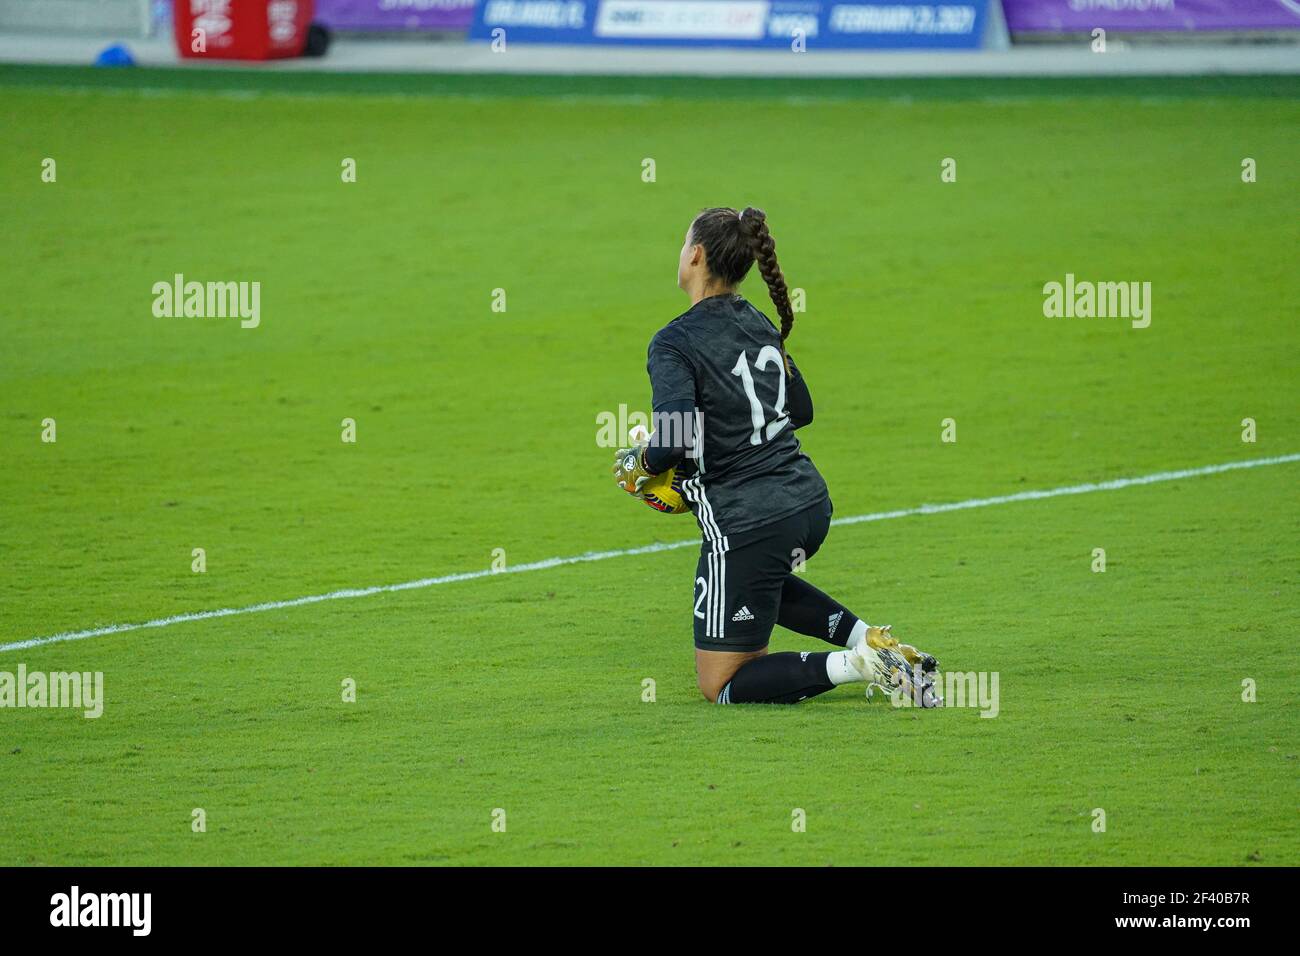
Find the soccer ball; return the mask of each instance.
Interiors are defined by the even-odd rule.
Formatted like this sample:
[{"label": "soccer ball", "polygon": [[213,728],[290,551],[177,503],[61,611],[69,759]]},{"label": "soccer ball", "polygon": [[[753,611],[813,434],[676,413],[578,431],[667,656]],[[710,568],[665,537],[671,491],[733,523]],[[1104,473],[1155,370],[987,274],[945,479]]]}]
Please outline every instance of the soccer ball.
[{"label": "soccer ball", "polygon": [[[671,468],[648,480],[642,487],[642,500],[651,507],[661,512],[669,514],[680,514],[689,511],[681,491],[681,482],[676,475],[677,468]],[[642,425],[636,425],[630,430],[629,439],[634,448],[648,444],[652,434]]]},{"label": "soccer ball", "polygon": [[672,468],[652,478],[642,486],[642,500],[651,507],[661,512],[669,514],[680,514],[690,511],[681,492],[681,482],[676,475],[677,468]]}]

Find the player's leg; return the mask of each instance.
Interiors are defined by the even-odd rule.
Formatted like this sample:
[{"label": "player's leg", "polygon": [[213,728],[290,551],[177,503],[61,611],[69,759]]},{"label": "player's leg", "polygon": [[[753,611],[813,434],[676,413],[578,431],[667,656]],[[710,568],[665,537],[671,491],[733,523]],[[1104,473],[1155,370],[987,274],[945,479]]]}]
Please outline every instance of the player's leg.
[{"label": "player's leg", "polygon": [[758,535],[752,533],[723,539],[705,539],[702,543],[695,579],[693,615],[697,684],[702,694],[711,702],[716,702],[722,690],[742,666],[766,655],[772,625],[750,611],[739,596],[739,592],[751,593],[745,582],[752,572],[750,555]]},{"label": "player's leg", "polygon": [[[776,621],[783,627],[846,648],[842,651],[814,656],[825,670],[825,680],[831,685],[862,681],[890,688],[899,687],[931,706],[933,675],[937,665],[933,658],[897,641],[888,628],[868,625],[840,603],[804,580],[792,570],[783,577]],[[791,556],[793,563],[810,558],[819,550],[829,530],[832,508],[829,500],[788,519],[789,531],[795,541]],[[755,667],[745,676],[762,676],[763,670]],[[746,697],[751,690],[742,679],[741,696]],[[794,701],[815,694],[794,695]],[[804,655],[804,663],[815,655]],[[776,665],[765,665],[771,671]]]},{"label": "player's leg", "polygon": [[840,603],[803,579],[793,568],[817,553],[828,534],[832,512],[831,504],[828,498],[822,506],[812,508],[801,515],[801,541],[792,556],[792,570],[784,580],[777,622],[782,627],[851,650],[859,649],[866,642],[878,649],[892,649],[902,654],[909,664],[916,665],[924,663],[926,656],[908,644],[900,644],[892,635],[888,625],[881,627],[869,625]]},{"label": "player's leg", "polygon": [[695,622],[696,665],[699,689],[709,699],[719,703],[793,703],[823,693],[838,684],[865,680],[846,657],[848,650],[837,654],[805,652],[767,653],[768,639],[777,619],[785,580],[789,575],[791,550],[806,541],[806,517],[797,515],[755,531],[703,543],[696,579]]},{"label": "player's leg", "polygon": [[780,626],[800,634],[814,637],[840,647],[852,647],[865,638],[867,625],[848,609],[792,571],[783,583],[777,621]]},{"label": "player's leg", "polygon": [[[843,650],[831,652],[786,652],[769,655],[736,668],[729,682],[722,686],[716,701],[720,703],[794,703],[815,696],[841,684],[863,682],[880,686],[891,692],[897,689],[925,707],[937,706],[939,702],[934,686],[935,659],[892,637],[889,626],[877,627],[855,619],[848,644]],[[816,636],[829,640],[824,631]]]},{"label": "player's leg", "polygon": [[792,572],[784,583],[777,623],[794,632],[818,638],[834,645],[861,652],[863,645],[869,645],[877,650],[890,649],[902,655],[908,664],[932,671],[937,665],[933,658],[910,645],[901,643],[892,635],[890,625],[876,626],[867,624],[838,602]]},{"label": "player's leg", "polygon": [[746,652],[701,650],[697,648],[695,652],[697,679],[697,685],[705,698],[711,702],[717,702],[722,690],[741,667],[751,661],[766,655],[767,649]]},{"label": "player's leg", "polygon": [[[737,662],[739,666],[727,661],[714,661],[709,658],[741,658],[739,654],[696,650],[697,670],[700,674],[700,688],[707,698],[719,704],[759,703],[792,704],[822,694],[840,683],[860,682],[865,679],[861,673],[849,667],[838,667],[836,672],[840,680],[831,679],[831,667],[841,662],[829,660],[851,652],[783,652],[772,654],[762,652],[748,656],[746,660]],[[704,678],[707,669],[712,677],[708,682]],[[720,677],[729,671],[730,675],[724,682]]]},{"label": "player's leg", "polygon": [[791,572],[784,577],[777,621],[779,625],[791,631],[820,639],[837,646],[852,649],[866,639],[868,625],[847,608],[805,580],[795,570],[818,552],[829,531],[832,506],[828,499],[800,515],[797,527],[798,540],[790,556]]}]

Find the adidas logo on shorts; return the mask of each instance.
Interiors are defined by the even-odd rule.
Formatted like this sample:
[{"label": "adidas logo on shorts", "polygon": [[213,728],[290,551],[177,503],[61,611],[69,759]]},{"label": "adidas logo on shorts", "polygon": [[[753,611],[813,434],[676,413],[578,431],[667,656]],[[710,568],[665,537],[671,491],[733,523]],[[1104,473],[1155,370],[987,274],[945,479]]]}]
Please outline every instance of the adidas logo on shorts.
[{"label": "adidas logo on shorts", "polygon": [[750,621],[756,619],[747,606],[742,606],[742,608],[731,618],[732,622]]}]

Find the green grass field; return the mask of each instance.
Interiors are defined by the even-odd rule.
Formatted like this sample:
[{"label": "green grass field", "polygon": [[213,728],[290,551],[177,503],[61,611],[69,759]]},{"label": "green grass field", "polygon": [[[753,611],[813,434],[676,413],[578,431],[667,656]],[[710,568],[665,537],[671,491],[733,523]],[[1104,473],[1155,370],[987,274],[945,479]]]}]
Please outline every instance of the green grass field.
[{"label": "green grass field", "polygon": [[[0,354],[0,643],[484,569],[502,548],[508,565],[697,537],[693,520],[656,515],[613,488],[595,416],[648,403],[644,348],[653,332],[687,307],[672,278],[682,232],[702,205],[765,206],[787,278],[808,296],[791,341],[818,408],[803,437],[843,517],[1300,452],[1296,244],[1300,88],[1294,80],[1117,82],[794,83],[348,79],[212,73],[111,73],[0,69],[0,253],[5,261]],[[0,864],[1300,864],[1299,461],[1122,489],[835,527],[807,576],[864,616],[934,652],[947,669],[1000,674],[1000,712],[895,709],[848,686],[794,708],[709,706],[694,688],[690,616],[695,550],[689,547],[0,651],[0,671],[103,671],[107,702],[99,720],[70,710],[0,709]],[[1152,323],[1043,317],[1041,287],[1065,277],[1152,282]],[[262,282],[261,322],[153,317],[153,283],[185,278]],[[773,649],[826,649],[813,640],[777,631]],[[957,443],[940,442],[942,419],[957,420]],[[957,182],[939,181],[944,157],[957,159]],[[356,419],[356,444],[340,441],[342,419]],[[357,182],[340,182],[343,159],[356,159]],[[1258,182],[1240,180],[1245,157],[1257,161]],[[56,419],[57,442],[41,442],[43,419]],[[760,278],[745,291],[767,309]]]}]

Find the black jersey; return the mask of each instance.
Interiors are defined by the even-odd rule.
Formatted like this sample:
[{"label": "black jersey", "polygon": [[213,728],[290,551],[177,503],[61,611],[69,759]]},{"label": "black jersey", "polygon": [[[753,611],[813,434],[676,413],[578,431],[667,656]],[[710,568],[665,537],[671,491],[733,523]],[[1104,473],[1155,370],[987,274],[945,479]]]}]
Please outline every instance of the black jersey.
[{"label": "black jersey", "polygon": [[647,368],[652,384],[654,410],[693,402],[689,458],[679,466],[692,476],[683,483],[683,492],[707,539],[717,539],[767,525],[827,498],[826,483],[801,447],[787,412],[787,391],[806,388],[793,361],[788,375],[782,361],[780,334],[770,320],[741,296],[726,294],[704,299],[659,331],[649,344]]}]

